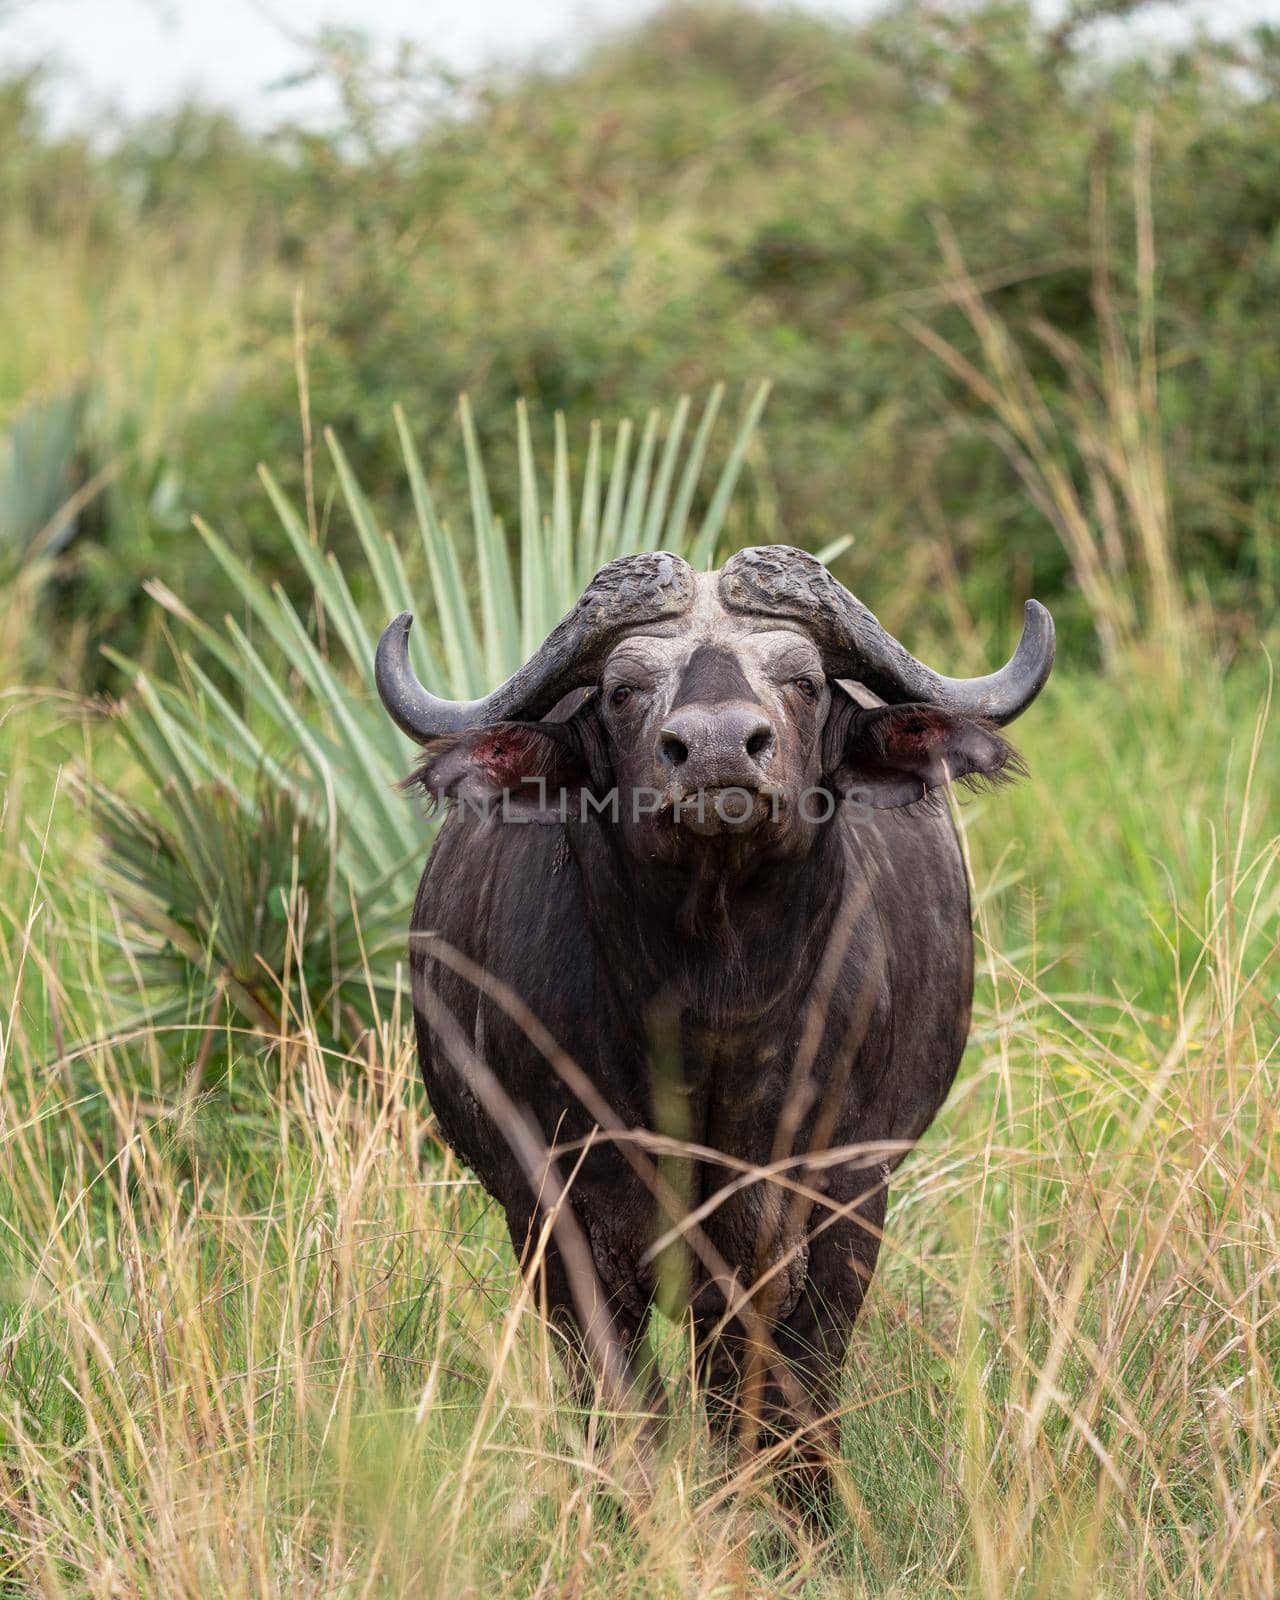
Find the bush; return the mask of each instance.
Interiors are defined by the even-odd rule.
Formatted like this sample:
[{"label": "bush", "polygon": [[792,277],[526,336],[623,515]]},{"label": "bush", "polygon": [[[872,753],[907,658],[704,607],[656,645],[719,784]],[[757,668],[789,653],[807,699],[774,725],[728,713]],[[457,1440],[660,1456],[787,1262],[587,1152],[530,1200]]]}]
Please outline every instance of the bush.
[{"label": "bush", "polygon": [[[905,4],[858,26],[732,7],[676,7],[598,48],[572,70],[458,84],[410,72],[413,106],[390,95],[349,41],[335,41],[323,66],[338,73],[347,115],[329,131],[256,136],[191,110],[129,132],[108,156],[81,142],[32,137],[31,87],[10,87],[6,116],[27,132],[0,241],[17,318],[46,329],[49,292],[31,266],[54,250],[62,300],[92,308],[79,341],[0,373],[11,406],[40,372],[80,370],[88,356],[101,394],[94,462],[123,457],[91,535],[104,557],[81,553],[60,615],[84,621],[89,655],[103,639],[144,651],[153,613],[137,601],[141,579],[157,575],[215,616],[233,594],[221,569],[175,530],[177,507],[211,516],[232,546],[304,604],[307,588],[254,479],[256,462],[272,460],[291,499],[304,496],[294,314],[301,284],[311,417],[337,430],[384,526],[413,514],[385,421],[393,398],[432,425],[464,390],[483,394],[482,420],[523,394],[533,413],[637,414],[652,394],[775,379],[768,452],[752,463],[748,505],[761,535],[817,547],[850,533],[857,541],[841,575],[874,603],[910,551],[927,616],[940,566],[957,576],[966,605],[1009,613],[1030,588],[1059,606],[1078,645],[1092,623],[1052,524],[1024,493],[1015,466],[981,429],[955,426],[980,403],[911,331],[921,322],[970,359],[980,352],[939,243],[945,230],[1028,364],[1055,427],[1071,432],[1074,381],[1035,333],[1044,324],[1072,341],[1091,372],[1109,359],[1100,274],[1123,320],[1138,313],[1137,170],[1147,171],[1160,294],[1150,337],[1160,375],[1157,427],[1167,469],[1176,564],[1236,618],[1275,603],[1275,444],[1269,418],[1280,362],[1273,320],[1280,185],[1276,51],[1269,36],[1139,58],[1096,51],[1079,20],[1053,26],[1022,5],[989,4],[955,15]],[[115,381],[142,283],[153,293],[136,335],[167,380],[144,400]],[[342,493],[335,471],[317,454],[312,477],[318,524],[340,558],[358,554],[352,528],[325,515]],[[432,478],[459,488],[454,437],[435,427],[421,446]],[[518,516],[517,466],[492,457],[494,503]],[[1088,493],[1088,462],[1072,461],[1077,492]]]}]

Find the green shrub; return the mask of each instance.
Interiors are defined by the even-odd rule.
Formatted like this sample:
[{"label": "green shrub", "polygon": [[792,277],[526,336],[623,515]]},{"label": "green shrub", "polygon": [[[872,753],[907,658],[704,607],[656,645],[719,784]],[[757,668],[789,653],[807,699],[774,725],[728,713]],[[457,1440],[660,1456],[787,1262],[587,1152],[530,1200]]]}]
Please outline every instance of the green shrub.
[{"label": "green shrub", "polygon": [[[916,321],[972,359],[979,343],[955,300],[939,233],[949,228],[971,275],[1023,354],[1054,428],[1072,434],[1073,380],[1036,333],[1051,326],[1094,372],[1107,361],[1107,322],[1097,304],[1103,274],[1122,320],[1136,314],[1144,268],[1135,248],[1136,176],[1147,162],[1160,297],[1151,339],[1160,376],[1158,418],[1178,570],[1213,590],[1232,626],[1274,603],[1277,561],[1273,396],[1280,376],[1280,340],[1268,311],[1276,291],[1280,112],[1274,42],[1267,35],[1157,54],[1095,49],[1088,27],[1043,21],[1027,5],[983,4],[962,15],[904,4],[856,26],[740,7],[675,7],[567,69],[456,85],[417,74],[420,101],[390,101],[359,53],[338,41],[328,55],[347,109],[331,129],[255,135],[192,109],[127,132],[112,151],[41,135],[25,80],[0,105],[21,156],[7,172],[0,259],[15,314],[11,343],[58,325],[54,304],[75,305],[74,338],[0,367],[0,408],[54,375],[69,382],[89,359],[96,388],[113,397],[95,437],[123,461],[93,527],[57,616],[83,628],[90,660],[101,641],[144,652],[154,614],[137,600],[142,579],[158,575],[204,614],[220,614],[235,593],[219,566],[177,532],[176,508],[209,515],[234,549],[305,605],[306,584],[254,477],[257,461],[273,461],[287,495],[301,501],[305,479],[296,376],[296,290],[302,286],[311,417],[335,429],[384,526],[413,514],[385,417],[394,398],[418,418],[444,417],[460,392],[484,393],[480,440],[489,452],[494,503],[518,513],[518,471],[484,421],[523,394],[533,413],[637,414],[653,394],[774,379],[770,427],[735,513],[749,537],[782,537],[813,548],[855,534],[844,576],[874,604],[911,556],[927,622],[943,565],[972,609],[1011,614],[1026,591],[1056,602],[1068,639],[1087,648],[1094,620],[1053,527],[983,427],[980,402],[912,333]],[[316,456],[313,497],[325,541],[354,572],[360,548],[350,525],[325,513],[342,495],[335,469]],[[432,480],[462,490],[455,437],[439,429],[420,446]],[[133,376],[152,369],[176,375],[141,398]],[[1088,493],[1089,462],[1065,453],[1078,493]]]}]

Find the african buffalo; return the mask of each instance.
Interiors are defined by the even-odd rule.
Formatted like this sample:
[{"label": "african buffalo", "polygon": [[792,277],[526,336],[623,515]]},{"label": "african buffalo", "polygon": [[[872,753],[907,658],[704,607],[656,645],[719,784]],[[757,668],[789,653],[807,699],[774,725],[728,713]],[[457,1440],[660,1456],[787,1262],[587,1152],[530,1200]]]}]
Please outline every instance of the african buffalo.
[{"label": "african buffalo", "polygon": [[698,573],[676,555],[650,552],[609,562],[532,658],[488,697],[464,705],[435,698],[408,667],[408,612],[388,626],[377,649],[376,682],[389,715],[426,750],[415,781],[450,810],[423,875],[412,922],[411,969],[422,1072],[444,1136],[502,1206],[517,1254],[526,1256],[547,1212],[557,1216],[543,1260],[546,1307],[605,1377],[640,1383],[648,1313],[666,1292],[675,1251],[713,1416],[744,1415],[791,1438],[796,1462],[821,1491],[837,1443],[840,1364],[876,1261],[890,1173],[934,1118],[955,1076],[970,1022],[973,960],[967,875],[942,786],[1008,779],[1022,767],[998,729],[1028,708],[1051,672],[1055,632],[1047,610],[1028,600],[1021,643],[1005,668],[983,679],[946,679],[920,663],[813,557],[784,545],[741,550],[718,572]]}]

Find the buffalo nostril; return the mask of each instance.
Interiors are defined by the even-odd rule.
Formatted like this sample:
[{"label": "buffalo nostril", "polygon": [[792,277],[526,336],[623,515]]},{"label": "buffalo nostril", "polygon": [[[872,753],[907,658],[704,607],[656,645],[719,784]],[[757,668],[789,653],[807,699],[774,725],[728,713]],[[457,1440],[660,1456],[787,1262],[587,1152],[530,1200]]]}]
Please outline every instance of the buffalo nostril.
[{"label": "buffalo nostril", "polygon": [[668,730],[663,730],[661,736],[660,747],[663,757],[673,766],[681,766],[688,760],[689,752],[688,746],[675,734]]},{"label": "buffalo nostril", "polygon": [[765,728],[753,733],[747,740],[745,745],[746,753],[754,759],[771,752],[774,744],[774,737],[771,729]]}]

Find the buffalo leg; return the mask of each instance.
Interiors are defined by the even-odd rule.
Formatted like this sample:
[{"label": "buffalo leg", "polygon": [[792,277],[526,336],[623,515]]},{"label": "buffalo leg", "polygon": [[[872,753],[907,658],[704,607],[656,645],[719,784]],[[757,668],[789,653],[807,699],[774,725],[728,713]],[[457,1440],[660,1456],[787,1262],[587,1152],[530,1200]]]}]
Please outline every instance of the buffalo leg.
[{"label": "buffalo leg", "polygon": [[774,1343],[791,1381],[780,1384],[774,1376],[766,1384],[763,1414],[767,1431],[777,1436],[793,1436],[790,1487],[799,1497],[825,1510],[834,1500],[833,1468],[840,1459],[840,1379],[854,1324],[861,1309],[877,1261],[887,1198],[883,1183],[872,1187],[864,1170],[849,1175],[849,1200],[862,1191],[866,1196],[855,1213],[823,1228],[826,1212],[818,1212],[812,1220],[806,1285],[794,1309],[774,1331]]},{"label": "buffalo leg", "polygon": [[[542,1224],[542,1217],[508,1211],[507,1220],[513,1246],[526,1277],[532,1271],[536,1277],[535,1294],[548,1323],[559,1336],[560,1357],[577,1403],[587,1409],[601,1392],[609,1405],[635,1406],[643,1402],[648,1410],[660,1416],[665,1407],[665,1395],[649,1355],[646,1333],[650,1304],[634,1296],[627,1304],[617,1295],[609,1296],[594,1268],[589,1282],[574,1284],[564,1254],[553,1235],[539,1254],[535,1251]],[[592,1327],[584,1326],[580,1302],[584,1299],[598,1308]]]},{"label": "buffalo leg", "polygon": [[737,1321],[714,1335],[717,1319],[707,1316],[697,1320],[708,1327],[698,1352],[699,1370],[706,1388],[709,1423],[722,1439],[732,1435],[753,1449],[786,1440],[782,1484],[792,1498],[806,1509],[826,1509],[834,1501],[833,1465],[839,1460],[840,1424],[838,1413],[841,1372],[852,1332],[877,1260],[886,1197],[882,1186],[870,1188],[866,1172],[850,1174],[850,1199],[867,1192],[856,1213],[823,1228],[825,1209],[811,1219],[806,1281],[794,1306],[785,1318],[771,1325],[766,1339],[752,1338]]}]

